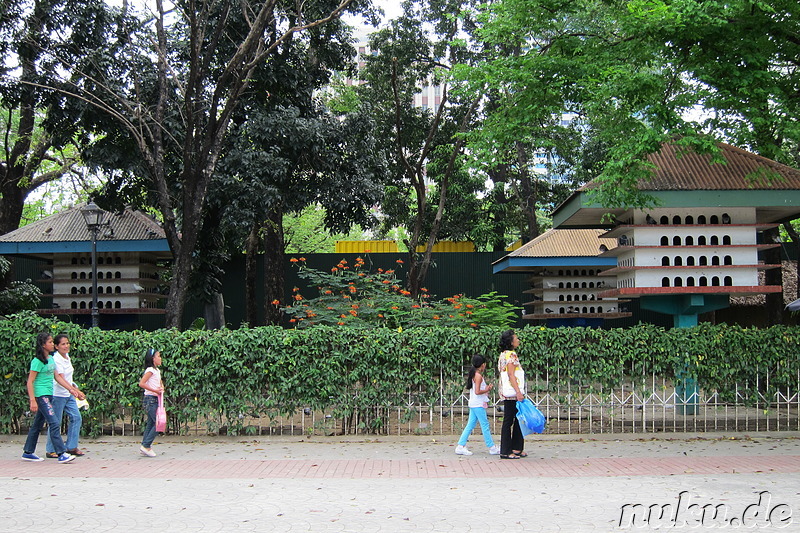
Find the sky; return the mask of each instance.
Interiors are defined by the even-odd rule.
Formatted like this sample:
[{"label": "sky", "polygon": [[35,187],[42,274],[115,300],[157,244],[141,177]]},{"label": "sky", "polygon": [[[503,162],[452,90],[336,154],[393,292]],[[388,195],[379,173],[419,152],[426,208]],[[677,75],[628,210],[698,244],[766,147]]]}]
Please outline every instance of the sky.
[{"label": "sky", "polygon": [[[400,0],[374,0],[374,4],[384,10],[384,23],[397,17],[402,13],[402,9]],[[360,39],[365,39],[366,35],[378,29],[364,23],[360,17],[354,17],[346,16],[342,18],[356,28],[355,36]]]}]

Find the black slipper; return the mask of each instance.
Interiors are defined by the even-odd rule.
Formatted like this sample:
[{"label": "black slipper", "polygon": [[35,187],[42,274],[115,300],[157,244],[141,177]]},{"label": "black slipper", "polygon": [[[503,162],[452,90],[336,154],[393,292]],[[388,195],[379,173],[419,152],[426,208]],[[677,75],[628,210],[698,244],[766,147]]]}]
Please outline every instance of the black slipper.
[{"label": "black slipper", "polygon": [[512,453],[507,455],[501,454],[500,457],[502,459],[518,459],[522,458],[518,455]]}]

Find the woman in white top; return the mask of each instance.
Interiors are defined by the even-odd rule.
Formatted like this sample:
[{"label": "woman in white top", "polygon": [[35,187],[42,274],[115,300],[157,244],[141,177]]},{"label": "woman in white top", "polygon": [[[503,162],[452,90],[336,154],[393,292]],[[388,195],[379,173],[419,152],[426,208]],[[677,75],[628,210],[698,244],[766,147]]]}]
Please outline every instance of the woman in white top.
[{"label": "woman in white top", "polygon": [[[76,385],[73,379],[74,369],[69,352],[71,347],[69,339],[64,333],[54,336],[54,342],[56,350],[52,357],[55,364],[55,371],[59,374],[73,387],[74,395],[55,379],[53,383],[53,407],[56,418],[61,422],[64,413],[68,418],[67,437],[65,445],[69,454],[76,456],[83,456],[84,454],[78,447],[78,443],[82,421],[82,417],[75,399],[85,399],[85,395]],[[48,434],[46,445],[46,457],[56,459],[60,456],[56,453],[54,445]]]},{"label": "woman in white top", "polygon": [[143,405],[147,418],[143,435],[143,439],[140,448],[141,454],[148,457],[155,457],[156,453],[151,447],[156,435],[156,414],[158,407],[159,395],[163,394],[164,390],[159,367],[162,362],[160,351],[151,348],[147,350],[145,357],[145,371],[138,385],[144,389],[143,401]]},{"label": "woman in white top", "polygon": [[486,362],[484,357],[480,355],[474,355],[472,359],[472,367],[467,378],[465,387],[469,389],[470,393],[468,406],[470,410],[469,418],[456,447],[455,453],[459,455],[473,455],[466,447],[468,439],[476,424],[480,422],[483,437],[490,454],[495,455],[500,453],[500,448],[494,444],[486,411],[488,404],[488,393],[494,386],[485,384],[483,377],[486,367]]},{"label": "woman in white top", "polygon": [[500,392],[503,399],[503,411],[504,417],[501,432],[500,458],[505,459],[517,459],[528,456],[524,451],[524,439],[516,416],[517,412],[516,402],[525,399],[525,380],[524,371],[521,366],[516,351],[519,345],[519,340],[513,330],[508,330],[501,333],[500,344],[501,352],[498,362],[498,370],[500,374],[502,387]]}]

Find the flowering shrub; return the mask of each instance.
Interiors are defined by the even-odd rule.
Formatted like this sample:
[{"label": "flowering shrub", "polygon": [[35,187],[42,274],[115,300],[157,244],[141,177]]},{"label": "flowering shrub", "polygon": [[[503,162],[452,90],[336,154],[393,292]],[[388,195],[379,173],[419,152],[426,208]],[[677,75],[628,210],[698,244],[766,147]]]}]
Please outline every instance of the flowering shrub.
[{"label": "flowering shrub", "polygon": [[[351,267],[344,258],[328,272],[305,267],[305,257],[289,259],[300,269],[298,275],[309,283],[309,287],[316,288],[320,295],[308,300],[296,286],[293,290],[292,304],[283,308],[291,324],[297,327],[306,327],[314,325],[403,328],[432,325],[464,327],[494,326],[507,327],[514,323],[516,314],[520,309],[502,300],[506,297],[493,292],[474,298],[457,295],[436,301],[424,287],[419,298],[412,298],[410,292],[405,290],[394,269],[371,271],[366,269],[364,260],[359,256]],[[403,260],[398,260],[398,268],[402,268]],[[279,301],[272,301],[273,305],[280,305]]]}]

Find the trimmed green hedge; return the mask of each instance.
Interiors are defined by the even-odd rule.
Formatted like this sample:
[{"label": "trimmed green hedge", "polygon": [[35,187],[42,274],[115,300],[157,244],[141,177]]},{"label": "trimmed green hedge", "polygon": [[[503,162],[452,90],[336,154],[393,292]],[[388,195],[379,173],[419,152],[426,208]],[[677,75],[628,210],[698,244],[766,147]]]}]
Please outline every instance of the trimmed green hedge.
[{"label": "trimmed green hedge", "polygon": [[[0,352],[5,355],[2,360],[0,432],[16,432],[28,407],[25,383],[37,333],[45,330],[70,335],[78,385],[87,393],[92,409],[83,421],[88,435],[101,433],[100,420],[118,418],[121,407],[130,406],[139,417],[141,392],[137,384],[143,372],[143,353],[151,345],[161,350],[170,417],[182,428],[198,419],[217,420],[232,432],[241,431],[245,417],[287,415],[305,407],[342,416],[380,406],[405,405],[409,400],[436,405],[440,396],[459,392],[464,369],[473,353],[485,354],[492,363],[498,351],[499,328],[465,329],[430,327],[399,331],[382,328],[367,330],[325,326],[292,331],[274,327],[218,331],[172,330],[119,332],[87,329],[25,313],[0,322]],[[760,383],[762,392],[798,390],[800,328],[777,326],[765,329],[746,329],[725,325],[666,330],[648,324],[625,329],[548,328],[528,327],[519,330],[520,356],[529,377],[548,374],[551,388],[568,380],[588,388],[614,388],[624,377],[645,381],[652,374],[671,378],[676,370],[688,368],[705,390],[718,390],[724,400],[732,397],[734,384],[753,386],[756,374],[769,376],[769,384]],[[369,429],[378,429],[383,421],[378,416],[365,422]]]}]

